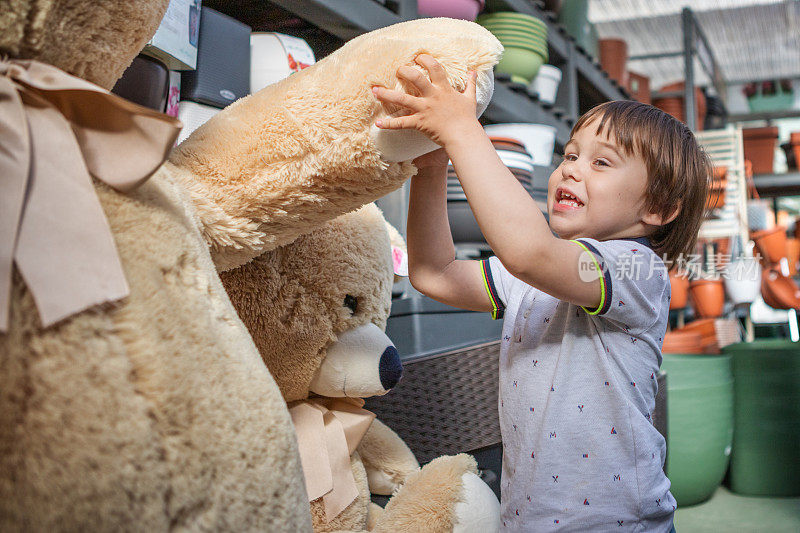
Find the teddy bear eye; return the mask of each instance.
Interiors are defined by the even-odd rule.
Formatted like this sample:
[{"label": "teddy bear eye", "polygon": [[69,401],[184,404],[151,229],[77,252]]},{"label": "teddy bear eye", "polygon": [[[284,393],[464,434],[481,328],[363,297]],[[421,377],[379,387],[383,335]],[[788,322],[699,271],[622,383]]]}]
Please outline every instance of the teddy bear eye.
[{"label": "teddy bear eye", "polygon": [[349,308],[352,314],[356,314],[358,307],[358,298],[348,294],[345,296],[343,304],[345,307]]}]

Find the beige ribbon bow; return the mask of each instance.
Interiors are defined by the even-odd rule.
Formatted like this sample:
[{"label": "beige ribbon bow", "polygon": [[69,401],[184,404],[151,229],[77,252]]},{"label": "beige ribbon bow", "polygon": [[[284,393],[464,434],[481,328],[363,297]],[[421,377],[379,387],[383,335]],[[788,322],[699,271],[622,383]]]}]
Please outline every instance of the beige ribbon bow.
[{"label": "beige ribbon bow", "polygon": [[330,398],[316,397],[290,404],[289,411],[296,430],[301,460],[309,501],[322,497],[327,520],[330,522],[358,497],[359,493],[351,468],[350,458],[375,418],[375,414],[362,408],[365,400],[356,398]]},{"label": "beige ribbon bow", "polygon": [[113,95],[104,89],[52,66],[34,61],[4,60],[0,57],[0,333],[8,329],[12,266],[14,262],[31,292],[45,327],[94,305],[119,299],[129,295],[129,290],[109,226],[94,189],[91,175],[121,192],[129,192],[143,183],[157,170],[174,144],[181,126],[180,121]]}]

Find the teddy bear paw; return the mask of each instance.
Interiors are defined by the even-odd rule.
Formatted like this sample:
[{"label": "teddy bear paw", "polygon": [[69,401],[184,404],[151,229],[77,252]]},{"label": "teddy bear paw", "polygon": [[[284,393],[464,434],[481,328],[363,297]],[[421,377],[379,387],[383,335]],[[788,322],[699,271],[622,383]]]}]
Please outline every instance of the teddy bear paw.
[{"label": "teddy bear paw", "polygon": [[456,522],[453,528],[453,533],[495,533],[499,531],[500,515],[500,504],[494,492],[479,476],[471,472],[467,472],[462,475],[463,493],[463,499],[457,503],[455,508]]}]

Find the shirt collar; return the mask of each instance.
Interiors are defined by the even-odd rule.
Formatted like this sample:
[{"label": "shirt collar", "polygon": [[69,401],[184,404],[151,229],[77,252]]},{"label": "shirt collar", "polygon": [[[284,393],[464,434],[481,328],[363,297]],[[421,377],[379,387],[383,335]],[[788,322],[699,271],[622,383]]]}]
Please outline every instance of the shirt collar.
[{"label": "shirt collar", "polygon": [[646,237],[633,237],[629,238],[621,238],[617,240],[622,240],[633,241],[645,246],[646,246],[651,249],[653,248],[650,239]]}]

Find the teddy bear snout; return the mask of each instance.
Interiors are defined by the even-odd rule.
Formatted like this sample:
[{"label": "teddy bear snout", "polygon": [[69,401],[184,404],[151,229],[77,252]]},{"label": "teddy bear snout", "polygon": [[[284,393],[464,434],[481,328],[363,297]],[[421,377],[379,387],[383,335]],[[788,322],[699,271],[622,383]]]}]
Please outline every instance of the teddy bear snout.
[{"label": "teddy bear snout", "polygon": [[398,352],[394,346],[390,346],[386,348],[381,356],[379,364],[379,374],[381,383],[384,389],[389,390],[393,388],[399,381],[402,375],[402,367]]},{"label": "teddy bear snout", "polygon": [[318,395],[332,397],[367,397],[386,394],[399,380],[402,372],[402,367],[398,353],[392,342],[382,329],[371,322],[340,333],[337,340],[327,347],[325,356],[311,381],[309,390]]}]

